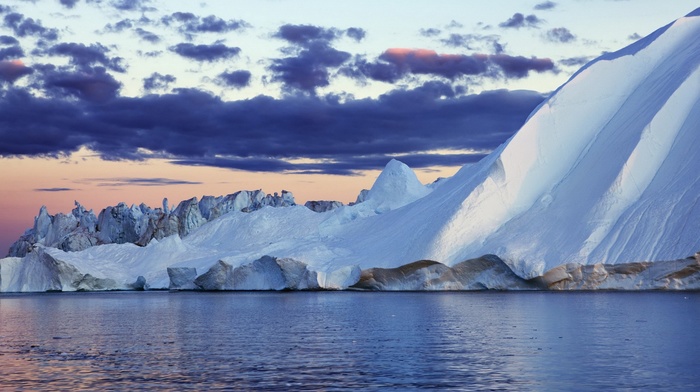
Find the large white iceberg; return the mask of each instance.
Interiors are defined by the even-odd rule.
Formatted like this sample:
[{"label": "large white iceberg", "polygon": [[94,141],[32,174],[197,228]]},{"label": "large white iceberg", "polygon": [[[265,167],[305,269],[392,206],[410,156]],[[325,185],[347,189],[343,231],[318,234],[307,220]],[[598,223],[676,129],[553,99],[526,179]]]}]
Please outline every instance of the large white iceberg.
[{"label": "large white iceberg", "polygon": [[[361,238],[361,249],[390,266],[396,266],[407,260],[431,259],[450,265],[489,253],[499,255],[520,277],[531,278],[562,264],[622,263],[649,260],[672,260],[687,257],[700,248],[700,52],[700,14],[698,10],[624,49],[601,57],[586,65],[532,113],[524,126],[508,141],[476,165],[466,167],[432,193],[404,208],[364,222],[349,230],[349,237]],[[396,248],[386,244],[402,244]]]}]

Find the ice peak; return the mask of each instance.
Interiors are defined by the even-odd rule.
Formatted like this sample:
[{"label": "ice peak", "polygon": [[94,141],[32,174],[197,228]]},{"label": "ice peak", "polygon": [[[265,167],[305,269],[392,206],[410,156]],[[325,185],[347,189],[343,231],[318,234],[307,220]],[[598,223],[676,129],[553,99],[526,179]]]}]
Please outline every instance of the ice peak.
[{"label": "ice peak", "polygon": [[391,209],[397,208],[411,202],[428,194],[431,191],[421,183],[416,176],[413,170],[403,163],[395,159],[391,159],[387,164],[376,180],[366,197],[367,200],[372,200],[376,203],[381,204],[390,204]]},{"label": "ice peak", "polygon": [[388,191],[397,191],[407,187],[412,180],[418,181],[411,169],[406,165],[396,159],[392,159],[387,164],[375,181],[373,185],[369,191],[368,198],[372,198],[380,193]]}]

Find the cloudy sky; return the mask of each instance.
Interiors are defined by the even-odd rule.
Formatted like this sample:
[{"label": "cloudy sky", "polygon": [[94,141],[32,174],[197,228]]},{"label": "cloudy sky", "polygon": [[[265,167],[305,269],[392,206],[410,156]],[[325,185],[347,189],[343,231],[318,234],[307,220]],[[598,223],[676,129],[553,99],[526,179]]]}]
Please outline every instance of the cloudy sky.
[{"label": "cloudy sky", "polygon": [[32,0],[0,2],[0,211],[0,254],[28,227],[41,205],[48,205],[50,213],[69,212],[75,199],[98,213],[101,208],[123,201],[158,206],[164,196],[174,202],[194,196],[228,194],[240,189],[291,190],[300,202],[315,199],[353,200],[360,189],[367,188],[388,160],[396,157],[415,169],[424,183],[454,173],[461,165],[477,161],[512,135],[540,102],[582,65],[604,52],[617,50],[696,8],[695,0],[676,0],[660,4],[657,0],[463,1],[288,0],[179,2],[151,0]]}]

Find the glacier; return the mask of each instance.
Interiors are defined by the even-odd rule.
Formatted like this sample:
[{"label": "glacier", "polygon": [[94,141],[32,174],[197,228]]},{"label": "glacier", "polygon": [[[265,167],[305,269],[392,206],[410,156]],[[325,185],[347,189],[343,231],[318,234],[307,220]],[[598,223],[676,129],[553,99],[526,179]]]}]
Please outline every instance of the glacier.
[{"label": "glacier", "polygon": [[390,161],[370,189],[362,192],[351,206],[326,200],[296,206],[290,193],[269,198],[245,191],[228,196],[193,199],[180,203],[176,209],[120,205],[103,210],[97,217],[78,204],[72,214],[51,216],[43,208],[33,225],[0,262],[0,291],[173,289],[178,290],[273,290],[356,289],[360,290],[591,289],[700,289],[700,148],[700,8],[615,53],[607,53],[585,65],[533,112],[519,131],[480,162],[462,167],[453,177],[428,185],[421,184],[411,169],[397,160]]}]

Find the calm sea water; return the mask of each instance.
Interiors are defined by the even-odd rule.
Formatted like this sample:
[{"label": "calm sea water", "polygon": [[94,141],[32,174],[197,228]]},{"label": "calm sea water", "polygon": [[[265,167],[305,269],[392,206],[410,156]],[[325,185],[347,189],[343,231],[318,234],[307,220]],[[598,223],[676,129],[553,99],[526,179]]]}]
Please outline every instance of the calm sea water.
[{"label": "calm sea water", "polygon": [[93,293],[0,295],[0,390],[117,390],[140,389],[207,390],[405,390],[435,388],[442,390],[700,390],[700,293],[643,292],[525,293],[480,292],[474,293],[360,293],[356,292],[214,293],[125,292],[121,293]]}]

